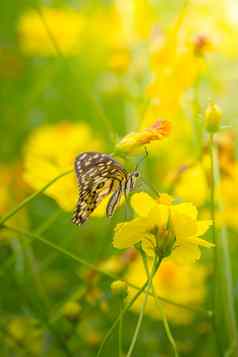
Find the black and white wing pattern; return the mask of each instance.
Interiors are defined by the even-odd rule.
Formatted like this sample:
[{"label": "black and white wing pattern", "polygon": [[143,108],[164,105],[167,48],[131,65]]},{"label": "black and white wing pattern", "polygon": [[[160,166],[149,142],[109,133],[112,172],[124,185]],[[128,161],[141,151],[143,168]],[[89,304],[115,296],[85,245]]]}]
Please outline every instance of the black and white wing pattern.
[{"label": "black and white wing pattern", "polygon": [[106,154],[95,152],[85,152],[78,156],[75,161],[75,171],[77,176],[79,187],[79,198],[73,217],[72,222],[76,224],[81,224],[85,222],[93,211],[94,211],[104,197],[112,193],[112,196],[108,204],[107,211],[108,216],[112,215],[120,199],[123,188],[128,177],[127,173],[119,163]]}]

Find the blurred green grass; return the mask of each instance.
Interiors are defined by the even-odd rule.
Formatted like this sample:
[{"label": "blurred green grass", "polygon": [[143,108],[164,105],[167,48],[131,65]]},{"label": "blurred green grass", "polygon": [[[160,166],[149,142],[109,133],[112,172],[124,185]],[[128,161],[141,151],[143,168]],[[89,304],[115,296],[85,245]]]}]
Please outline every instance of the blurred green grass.
[{"label": "blurred green grass", "polygon": [[[150,74],[145,73],[145,78],[133,78],[128,84],[122,74],[117,75],[117,81],[122,81],[124,85],[111,95],[100,91],[99,83],[108,69],[107,64],[108,54],[101,48],[94,50],[84,43],[80,52],[76,57],[63,58],[59,55],[53,57],[25,56],[19,47],[18,20],[26,9],[40,5],[37,1],[14,0],[1,4],[0,21],[0,134],[0,157],[1,165],[10,165],[21,160],[26,139],[33,129],[45,124],[53,124],[61,121],[88,122],[95,133],[105,139],[106,152],[112,151],[113,145],[108,138],[108,120],[117,139],[136,127],[136,118],[141,109],[137,107],[136,100],[143,100],[144,88]],[[84,279],[87,269],[71,259],[37,241],[27,244],[27,239],[12,233],[9,243],[4,236],[0,241],[0,284],[1,288],[0,303],[1,320],[0,325],[1,357],[30,355],[35,356],[95,356],[101,336],[107,331],[118,311],[119,302],[110,295],[110,279],[100,277],[92,289],[100,290],[99,298],[92,301],[81,299],[83,313],[79,324],[57,315],[58,310],[78,289],[80,298],[91,283]],[[33,232],[51,220],[48,228],[43,234],[44,238],[92,263],[96,263],[117,253],[110,242],[116,222],[124,220],[125,213],[123,207],[109,223],[106,219],[96,218],[79,229],[70,224],[70,214],[63,212],[51,198],[41,195],[27,207],[27,228]],[[193,326],[173,327],[174,335],[179,339],[182,356],[215,356],[210,326],[201,316],[197,316]],[[171,351],[160,321],[145,318],[143,329],[135,351],[135,356],[171,356]],[[237,71],[238,65],[237,60],[218,59],[216,69],[224,78],[228,95],[218,97],[226,114],[224,119],[227,124],[232,124],[235,132],[238,110],[236,100]],[[88,7],[89,12],[98,7],[106,11],[109,2],[97,0],[93,1],[51,1],[46,4],[58,7],[71,5],[77,9],[81,6]],[[174,0],[158,4],[157,11],[163,14],[161,22],[168,23],[184,2]],[[202,78],[200,99],[203,106],[212,88],[216,86],[216,72],[212,68],[207,78]],[[137,317],[129,312],[125,319],[124,347],[129,345]],[[7,329],[11,321],[22,318],[16,330],[26,331],[23,339],[10,337]],[[117,338],[116,333],[105,348],[103,356],[117,356]],[[154,175],[153,157],[144,170],[149,179]],[[237,246],[233,245],[232,260],[234,271],[237,272],[236,253]],[[25,319],[34,319],[34,324],[24,327]],[[134,89],[139,93],[139,99],[131,96]],[[109,309],[104,311],[101,305],[105,301]],[[237,281],[235,273],[235,293],[237,299]],[[236,239],[236,232],[231,232],[231,240]],[[26,187],[26,194],[31,191]]]}]

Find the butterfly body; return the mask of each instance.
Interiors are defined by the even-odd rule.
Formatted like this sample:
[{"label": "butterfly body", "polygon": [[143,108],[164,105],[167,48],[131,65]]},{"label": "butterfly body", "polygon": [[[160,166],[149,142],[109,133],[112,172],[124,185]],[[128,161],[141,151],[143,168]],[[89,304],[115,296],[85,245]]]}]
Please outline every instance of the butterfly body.
[{"label": "butterfly body", "polygon": [[78,181],[80,193],[78,202],[73,217],[73,223],[78,224],[84,223],[99,204],[105,196],[111,195],[106,211],[107,216],[112,216],[120,200],[122,193],[126,196],[134,188],[135,180],[139,173],[136,172],[128,173],[121,165],[109,155],[103,153],[93,152],[85,152],[78,156],[75,161],[75,170]]}]

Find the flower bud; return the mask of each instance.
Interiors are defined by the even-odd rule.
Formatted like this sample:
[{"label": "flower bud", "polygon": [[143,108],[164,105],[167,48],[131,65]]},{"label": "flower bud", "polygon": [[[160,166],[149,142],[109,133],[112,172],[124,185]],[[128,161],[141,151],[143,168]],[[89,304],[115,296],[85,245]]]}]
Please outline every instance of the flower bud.
[{"label": "flower bud", "polygon": [[120,280],[116,280],[118,281],[114,281],[111,285],[112,294],[117,296],[126,297],[128,292],[128,288],[127,283]]},{"label": "flower bud", "polygon": [[63,308],[63,313],[64,317],[68,318],[70,320],[76,320],[78,317],[81,311],[81,307],[79,303],[75,301],[70,301],[65,304]]},{"label": "flower bud", "polygon": [[157,255],[161,258],[165,258],[171,255],[174,245],[175,241],[175,237],[173,233],[166,229],[161,229],[160,232],[157,247]]},{"label": "flower bud", "polygon": [[15,319],[11,321],[10,322],[7,329],[10,336],[16,341],[23,343],[24,340],[26,336],[25,335],[25,331],[24,324],[23,320],[19,318],[20,319]]},{"label": "flower bud", "polygon": [[221,118],[222,114],[221,109],[217,105],[213,103],[209,103],[205,112],[205,124],[206,128],[209,133],[214,133],[218,131],[220,126]]},{"label": "flower bud", "polygon": [[208,36],[205,34],[201,33],[197,35],[194,40],[194,51],[195,55],[199,56],[203,56],[206,52],[210,51],[213,49],[213,45],[210,40]]},{"label": "flower bud", "polygon": [[158,119],[154,124],[147,128],[137,132],[132,132],[126,135],[117,145],[117,150],[120,152],[130,153],[141,147],[150,143],[153,141],[157,141],[167,137],[170,134],[171,130],[171,122],[170,122],[166,120],[162,120]]}]

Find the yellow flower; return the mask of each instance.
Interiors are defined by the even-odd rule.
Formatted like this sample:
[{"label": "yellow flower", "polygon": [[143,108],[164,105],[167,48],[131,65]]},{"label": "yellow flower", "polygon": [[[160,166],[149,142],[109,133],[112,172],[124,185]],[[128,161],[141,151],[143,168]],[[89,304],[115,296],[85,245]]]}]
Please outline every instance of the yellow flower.
[{"label": "yellow flower", "polygon": [[[24,199],[27,192],[27,188],[22,178],[22,167],[18,164],[5,165],[0,165],[0,175],[1,179],[0,192],[0,216],[4,215],[16,205]],[[21,210],[15,215],[10,218],[8,222],[14,226],[19,226],[26,227],[28,222],[27,220],[26,209]],[[0,238],[12,237],[12,233],[8,231],[3,231]]]},{"label": "yellow flower", "polygon": [[153,21],[153,8],[149,1],[145,0],[132,0],[128,2],[127,0],[121,0],[115,2],[115,6],[118,13],[120,17],[121,29],[121,36],[126,39],[127,42],[132,45],[143,40],[147,39],[151,33],[154,24]]},{"label": "yellow flower", "polygon": [[128,49],[123,48],[119,48],[119,49],[114,50],[109,61],[109,68],[116,72],[122,72],[128,68],[128,66],[131,61],[131,56],[128,50]]},{"label": "yellow flower", "polygon": [[186,201],[191,202],[200,207],[206,200],[208,198],[209,192],[208,181],[207,183],[206,173],[201,164],[197,164],[192,166],[187,169],[181,174],[177,183],[175,187],[175,194],[179,197]]},{"label": "yellow flower", "polygon": [[152,141],[156,141],[168,136],[170,132],[171,128],[171,125],[169,121],[163,120],[158,120],[151,126],[141,131],[137,132],[133,132],[127,135],[118,143],[117,148],[118,150],[127,152],[131,152],[140,147],[144,145],[148,144]]},{"label": "yellow flower", "polygon": [[[153,279],[153,283],[156,294],[164,298],[184,305],[197,306],[201,305],[204,299],[206,291],[206,286],[205,284],[208,273],[207,269],[203,266],[195,264],[191,265],[179,265],[170,260],[164,260],[161,264],[159,269]],[[168,303],[161,302],[168,319],[177,324],[186,324],[191,323],[194,315],[194,313],[186,309],[180,308]],[[142,287],[147,278],[142,260],[139,256],[136,261],[132,262],[129,267],[128,271],[124,278],[131,283],[139,287]],[[153,318],[160,319],[162,318],[159,310],[154,298],[150,296],[146,308],[145,313]],[[134,302],[132,309],[133,311],[138,313],[143,302],[144,297],[143,294]],[[128,302],[137,291],[129,286]]]},{"label": "yellow flower", "polygon": [[[237,2],[233,0],[219,0],[219,3],[215,0],[200,1],[194,0],[190,2],[190,4],[184,24],[187,35],[191,35],[202,32],[209,37],[213,47],[216,51],[227,56],[232,57],[237,56],[237,50],[236,41],[238,30],[237,11],[238,9]],[[210,16],[212,12],[213,16]]]},{"label": "yellow flower", "polygon": [[[62,122],[56,125],[47,125],[40,127],[33,131],[25,147],[24,162],[24,179],[33,189],[38,190],[40,189],[55,177],[68,170],[73,169],[75,157],[83,151],[100,150],[102,147],[102,143],[98,138],[93,135],[90,128],[87,124],[83,123],[76,124],[68,122]],[[77,200],[78,190],[75,175],[70,174],[63,177],[47,189],[46,194],[55,199],[62,208],[67,211],[71,211],[75,206]]]},{"label": "yellow flower", "polygon": [[180,108],[181,99],[183,95],[193,84],[196,79],[203,70],[205,65],[203,56],[196,56],[194,42],[188,40],[185,31],[184,24],[187,14],[187,9],[184,9],[180,15],[172,25],[165,35],[159,34],[152,45],[151,63],[153,78],[147,89],[147,94],[151,101],[142,123],[143,128],[149,125],[155,120],[155,117],[174,118]]},{"label": "yellow flower", "polygon": [[179,263],[184,264],[192,262],[200,258],[200,246],[209,248],[214,245],[200,238],[208,229],[211,224],[211,220],[204,220],[200,221],[196,218],[198,213],[196,207],[190,203],[183,203],[174,205],[162,204],[153,199],[147,194],[142,192],[133,195],[131,202],[133,209],[138,216],[129,222],[121,223],[116,226],[113,242],[114,247],[121,249],[126,248],[141,242],[144,250],[149,256],[156,254],[162,255],[164,257],[168,256]]},{"label": "yellow flower", "polygon": [[[23,52],[30,55],[40,55],[45,56],[57,54],[52,40],[49,35],[48,29],[49,30],[57,44],[61,52],[67,55],[73,55],[77,54],[79,50],[81,31],[83,23],[83,18],[76,10],[70,9],[60,9],[43,7],[40,11],[44,19],[44,21],[36,10],[28,10],[20,19],[18,28],[19,28],[20,43]],[[48,25],[45,26],[44,22]]]}]

